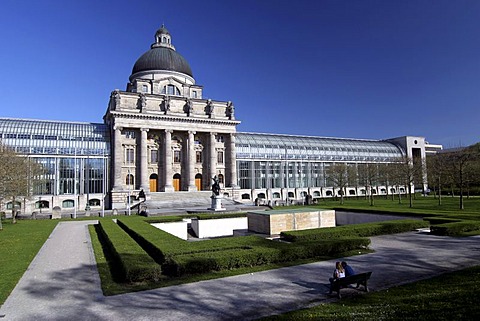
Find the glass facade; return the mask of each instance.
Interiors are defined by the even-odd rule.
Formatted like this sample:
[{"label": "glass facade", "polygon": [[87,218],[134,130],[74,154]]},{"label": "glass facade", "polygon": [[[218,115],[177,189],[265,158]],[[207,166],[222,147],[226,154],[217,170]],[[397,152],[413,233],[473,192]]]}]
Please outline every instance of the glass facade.
[{"label": "glass facade", "polygon": [[[108,185],[108,171],[110,152],[110,141],[108,127],[103,124],[72,122],[0,118],[0,139],[4,145],[8,146],[20,154],[27,155],[33,161],[42,164],[45,171],[44,175],[35,179],[32,187],[34,195],[74,195],[106,193]],[[72,200],[64,203],[66,207],[71,207]]]},{"label": "glass facade", "polygon": [[298,136],[272,134],[236,133],[236,146],[238,177],[238,182],[241,189],[295,188],[321,187],[332,186],[327,180],[326,172],[332,163],[345,163],[351,167],[355,167],[359,164],[366,163],[388,163],[405,155],[404,151],[398,146],[390,142],[384,141]]}]

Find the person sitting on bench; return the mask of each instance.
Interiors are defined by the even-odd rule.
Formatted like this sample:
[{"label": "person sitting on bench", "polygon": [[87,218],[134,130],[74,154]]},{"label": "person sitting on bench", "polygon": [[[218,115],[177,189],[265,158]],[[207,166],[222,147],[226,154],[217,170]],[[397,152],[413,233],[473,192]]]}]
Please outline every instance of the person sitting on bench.
[{"label": "person sitting on bench", "polygon": [[342,262],[341,263],[341,264],[345,272],[345,276],[347,276],[347,277],[355,274],[355,272],[351,266],[349,265],[344,261]]}]

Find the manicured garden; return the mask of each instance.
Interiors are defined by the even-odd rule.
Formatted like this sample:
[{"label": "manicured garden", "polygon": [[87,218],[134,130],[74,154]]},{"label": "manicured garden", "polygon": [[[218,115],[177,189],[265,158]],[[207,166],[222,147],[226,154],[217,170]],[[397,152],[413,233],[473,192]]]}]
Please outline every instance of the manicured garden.
[{"label": "manicured garden", "polygon": [[[368,212],[389,213],[402,213],[416,217],[426,217],[425,221],[419,220],[403,220],[395,222],[374,223],[282,233],[282,237],[290,243],[267,240],[254,236],[220,238],[196,242],[185,241],[153,227],[149,223],[182,220],[179,216],[149,218],[134,216],[117,216],[117,223],[113,222],[111,217],[101,218],[98,225],[90,227],[96,259],[104,293],[109,295],[241,274],[350,255],[368,253],[369,236],[402,232],[432,224],[434,233],[444,235],[468,236],[480,234],[480,198],[465,199],[465,210],[459,211],[456,207],[458,200],[454,198],[444,198],[441,207],[433,197],[416,197],[413,208],[396,200],[377,198],[373,207],[366,199],[346,199],[341,209],[356,209]],[[0,283],[0,305],[5,300],[57,223],[51,220],[21,220],[16,224],[12,224],[8,220],[3,222],[4,229],[0,233],[0,261],[2,268],[2,277]],[[321,200],[317,207],[322,208],[339,208],[339,201],[329,200]],[[218,218],[218,214],[201,214],[202,219]]]}]

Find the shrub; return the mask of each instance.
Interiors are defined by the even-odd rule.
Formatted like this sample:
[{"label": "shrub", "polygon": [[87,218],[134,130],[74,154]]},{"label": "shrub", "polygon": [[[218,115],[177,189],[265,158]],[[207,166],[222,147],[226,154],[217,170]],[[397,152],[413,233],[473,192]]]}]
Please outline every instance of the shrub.
[{"label": "shrub", "polygon": [[415,229],[429,226],[428,222],[420,220],[413,220],[408,219],[404,220],[399,220],[383,222],[338,226],[339,227],[321,228],[298,231],[287,231],[281,233],[281,237],[290,242],[305,241],[336,239],[352,237],[367,237],[385,234],[390,234],[411,231]]},{"label": "shrub", "polygon": [[469,232],[480,230],[480,221],[463,221],[459,222],[454,222],[431,226],[431,233],[435,235],[446,236],[461,236]]},{"label": "shrub", "polygon": [[117,268],[119,280],[121,282],[132,282],[157,281],[161,275],[161,268],[145,251],[116,224],[110,220],[104,220],[99,223],[101,238],[103,240],[107,250],[112,257],[115,268]]},{"label": "shrub", "polygon": [[180,276],[186,274],[206,273],[214,271],[228,270],[237,268],[284,262],[330,255],[336,254],[355,249],[364,248],[370,244],[370,240],[366,238],[353,238],[349,239],[309,242],[300,242],[291,244],[268,241],[268,246],[256,246],[233,249],[225,249],[220,251],[204,252],[200,252],[176,255],[169,258],[163,266],[164,273],[171,276]]}]

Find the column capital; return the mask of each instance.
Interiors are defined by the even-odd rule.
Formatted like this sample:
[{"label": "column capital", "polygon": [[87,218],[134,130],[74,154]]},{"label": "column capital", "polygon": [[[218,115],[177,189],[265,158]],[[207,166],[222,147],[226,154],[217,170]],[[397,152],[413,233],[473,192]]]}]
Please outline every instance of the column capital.
[{"label": "column capital", "polygon": [[173,130],[172,129],[165,129],[165,133],[171,133],[169,134],[173,133]]},{"label": "column capital", "polygon": [[123,127],[115,125],[113,128],[115,130],[121,130],[119,131],[123,130]]},{"label": "column capital", "polygon": [[188,131],[188,134],[192,134],[195,135],[196,133],[196,131]]},{"label": "column capital", "polygon": [[144,132],[142,131],[147,132],[150,130],[147,128],[140,128],[140,131]]}]

